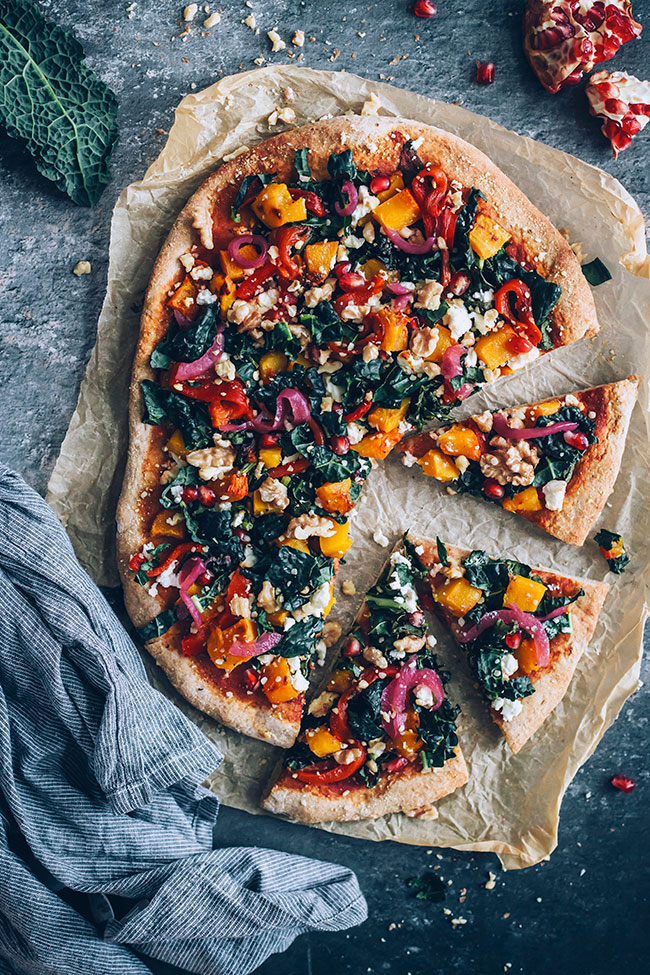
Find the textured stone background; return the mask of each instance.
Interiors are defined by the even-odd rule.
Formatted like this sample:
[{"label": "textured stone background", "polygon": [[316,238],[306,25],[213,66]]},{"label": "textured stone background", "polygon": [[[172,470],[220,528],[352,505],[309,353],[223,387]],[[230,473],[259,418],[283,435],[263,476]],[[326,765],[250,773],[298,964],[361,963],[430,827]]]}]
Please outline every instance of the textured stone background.
[{"label": "textured stone background", "polygon": [[[520,49],[521,2],[469,0],[463,4],[439,1],[439,15],[430,21],[414,18],[410,0],[359,3],[330,0],[265,0],[212,2],[223,13],[220,25],[207,33],[198,25],[182,40],[182,2],[139,0],[128,15],[128,0],[46,0],[41,6],[84,42],[89,62],[119,95],[121,135],[112,160],[113,178],[96,210],[78,209],[40,178],[24,150],[6,139],[0,140],[0,456],[43,492],[76,401],[79,385],[94,341],[96,321],[104,293],[111,209],[122,187],[140,176],[162,147],[177,104],[193,85],[203,87],[224,75],[252,67],[262,53],[268,62],[285,62],[295,48],[273,55],[265,32],[275,26],[287,43],[297,27],[307,35],[301,63],[311,67],[347,70],[464,105],[515,130],[568,151],[615,174],[649,213],[648,134],[642,135],[615,164],[596,120],[587,114],[583,85],[552,98],[533,78]],[[501,874],[492,856],[429,851],[392,844],[374,845],[223,809],[217,839],[221,844],[258,843],[346,863],[355,869],[369,901],[371,921],[346,935],[300,938],[284,956],[272,959],[261,970],[267,975],[323,975],[327,972],[420,975],[435,970],[483,975],[504,972],[609,975],[614,965],[632,975],[648,971],[648,860],[646,836],[648,775],[646,741],[650,694],[641,688],[572,785],[564,801],[559,845],[550,862],[524,872]],[[413,899],[404,881],[435,867],[450,885],[444,905]],[[647,77],[650,39],[644,36],[619,52],[613,67]],[[473,80],[475,59],[495,61],[497,81],[493,87],[477,86]],[[638,788],[627,797],[608,784],[617,771],[634,777]],[[635,15],[650,31],[650,0],[635,1]],[[92,274],[78,279],[70,272],[80,258],[92,261]],[[241,22],[253,9],[261,30],[255,34]],[[484,890],[489,869],[498,874],[496,889]],[[468,922],[454,929],[443,908]]]}]

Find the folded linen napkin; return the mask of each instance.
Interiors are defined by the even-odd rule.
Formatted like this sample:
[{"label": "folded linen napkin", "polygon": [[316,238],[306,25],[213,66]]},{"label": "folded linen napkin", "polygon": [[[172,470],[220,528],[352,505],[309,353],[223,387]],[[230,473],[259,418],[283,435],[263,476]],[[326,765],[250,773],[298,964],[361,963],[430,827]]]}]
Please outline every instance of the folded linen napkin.
[{"label": "folded linen napkin", "polygon": [[362,922],[367,910],[354,873],[342,867],[280,852],[254,848],[213,849],[213,831],[219,801],[200,784],[220,763],[222,755],[172,703],[149,685],[139,653],[93,582],[79,566],[64,530],[43,500],[15,473],[0,464],[0,950],[0,971],[24,975],[143,975],[154,970],[147,957],[205,975],[247,975],[274,952],[285,950],[297,935],[313,930],[337,931]]}]

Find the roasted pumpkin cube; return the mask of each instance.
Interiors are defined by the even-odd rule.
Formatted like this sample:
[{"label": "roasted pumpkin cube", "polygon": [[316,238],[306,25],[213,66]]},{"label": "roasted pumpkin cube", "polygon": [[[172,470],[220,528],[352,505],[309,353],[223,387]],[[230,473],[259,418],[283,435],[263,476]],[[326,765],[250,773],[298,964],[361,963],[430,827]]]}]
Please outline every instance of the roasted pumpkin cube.
[{"label": "roasted pumpkin cube", "polygon": [[406,719],[403,732],[397,738],[393,739],[393,744],[398,753],[405,758],[411,761],[423,747],[423,742],[419,735],[419,719],[417,714],[414,710],[409,708],[406,714]]},{"label": "roasted pumpkin cube", "polygon": [[196,300],[196,296],[198,292],[198,286],[189,275],[186,275],[183,281],[168,300],[167,305],[184,317],[190,317],[197,312]]},{"label": "roasted pumpkin cube", "polygon": [[483,260],[494,256],[509,239],[511,235],[495,221],[485,214],[478,214],[475,223],[468,235],[471,248]]},{"label": "roasted pumpkin cube", "polygon": [[561,408],[561,403],[557,400],[552,400],[530,407],[527,411],[527,419],[529,414],[531,423],[532,425],[536,419],[542,416],[547,416],[555,414]]},{"label": "roasted pumpkin cube", "polygon": [[509,324],[504,324],[499,329],[481,337],[476,343],[474,347],[477,356],[488,368],[493,370],[505,364],[512,354],[510,344],[516,334]]},{"label": "roasted pumpkin cube", "polygon": [[465,577],[448,580],[436,589],[433,599],[458,618],[464,617],[482,598],[482,590],[471,585]]},{"label": "roasted pumpkin cube", "polygon": [[416,461],[425,473],[443,482],[453,481],[459,478],[460,473],[455,463],[437,448],[433,448]]},{"label": "roasted pumpkin cube", "polygon": [[286,658],[279,656],[261,667],[259,673],[262,683],[262,689],[268,700],[274,704],[283,703],[294,699],[298,694],[291,680],[292,672]]},{"label": "roasted pumpkin cube", "polygon": [[328,482],[316,489],[316,496],[321,507],[330,512],[335,512],[344,515],[353,509],[354,504],[350,497],[351,482],[351,478],[346,478],[339,482]]},{"label": "roasted pumpkin cube", "polygon": [[461,424],[455,424],[439,434],[438,439],[440,449],[443,453],[453,456],[462,456],[474,461],[479,461],[481,454],[481,446],[479,438],[475,430],[468,426]]},{"label": "roasted pumpkin cube", "polygon": [[333,530],[332,534],[320,537],[320,546],[321,554],[331,558],[342,558],[350,548],[352,541],[349,536],[349,521],[342,524],[332,521],[331,523]]},{"label": "roasted pumpkin cube", "polygon": [[436,345],[433,350],[426,358],[428,361],[437,362],[441,360],[444,353],[451,345],[455,344],[452,338],[450,330],[441,324],[435,325],[438,335]]},{"label": "roasted pumpkin cube", "polygon": [[177,428],[172,434],[167,442],[166,447],[170,453],[182,458],[186,456],[188,452],[185,446],[182,432]]},{"label": "roasted pumpkin cube", "polygon": [[330,755],[338,751],[343,747],[343,743],[331,733],[325,725],[319,728],[308,728],[305,732],[305,742],[313,753],[320,758]]},{"label": "roasted pumpkin cube", "polygon": [[381,349],[388,352],[399,352],[408,348],[409,337],[408,324],[410,317],[403,312],[395,311],[388,307],[383,307],[378,313],[378,317],[381,321],[382,328]]},{"label": "roasted pumpkin cube", "polygon": [[299,222],[305,220],[307,215],[306,207],[304,198],[293,199],[286,184],[280,183],[270,183],[261,191],[252,203],[252,209],[262,222],[269,228],[276,228],[289,223]]},{"label": "roasted pumpkin cube", "polygon": [[524,638],[519,647],[514,654],[521,669],[525,674],[530,675],[534,674],[539,668],[537,661],[537,653],[533,639],[528,638]]},{"label": "roasted pumpkin cube", "polygon": [[212,293],[219,296],[221,314],[225,315],[234,302],[236,295],[236,286],[233,280],[229,276],[218,273],[214,274],[209,284],[209,288]]},{"label": "roasted pumpkin cube", "polygon": [[504,509],[512,512],[535,511],[542,509],[542,503],[539,497],[538,488],[531,486],[516,494],[511,498],[506,498],[502,505]]},{"label": "roasted pumpkin cube", "polygon": [[261,358],[259,364],[259,371],[261,380],[265,383],[269,382],[279,373],[287,370],[289,361],[287,356],[278,350],[265,353]]},{"label": "roasted pumpkin cube", "polygon": [[261,499],[259,488],[253,492],[253,514],[256,516],[278,511],[277,507],[271,502],[266,502]]},{"label": "roasted pumpkin cube", "polygon": [[327,617],[333,608],[336,603],[336,599],[334,596],[334,584],[333,580],[330,584],[330,597],[328,602],[323,610],[323,617]]},{"label": "roasted pumpkin cube", "polygon": [[514,575],[510,580],[503,599],[503,606],[514,604],[525,612],[532,613],[537,609],[547,589],[544,584],[533,579],[518,575]]},{"label": "roasted pumpkin cube", "polygon": [[156,514],[151,526],[150,533],[152,537],[168,537],[182,540],[185,536],[185,522],[181,514],[164,509]]},{"label": "roasted pumpkin cube", "polygon": [[400,407],[392,409],[377,407],[373,408],[368,415],[368,421],[370,425],[383,432],[390,432],[396,429],[404,419],[408,410],[410,403],[410,398],[407,397],[402,400]]},{"label": "roasted pumpkin cube", "polygon": [[307,245],[304,250],[305,261],[309,272],[313,275],[320,281],[324,280],[328,275],[336,260],[337,251],[339,245],[338,241],[320,241],[322,242]]},{"label": "roasted pumpkin cube", "polygon": [[290,538],[284,540],[280,543],[281,547],[288,547],[306,554],[310,554],[310,549],[306,540],[294,538]]},{"label": "roasted pumpkin cube", "polygon": [[362,265],[360,266],[359,271],[367,281],[371,280],[379,274],[385,274],[386,270],[386,266],[383,262],[373,258],[371,258]]},{"label": "roasted pumpkin cube", "polygon": [[251,620],[243,619],[223,630],[217,626],[211,626],[208,634],[207,645],[207,651],[212,661],[218,668],[229,672],[253,658],[229,653],[229,649],[235,642],[254,643],[257,634],[255,625]]},{"label": "roasted pumpkin cube", "polygon": [[238,471],[230,474],[218,480],[216,490],[220,498],[231,501],[241,500],[247,496],[248,492],[248,476],[244,473]]},{"label": "roasted pumpkin cube", "polygon": [[260,448],[259,453],[259,459],[267,469],[273,468],[279,466],[282,458],[282,451],[280,447],[272,447],[268,448]]},{"label": "roasted pumpkin cube", "polygon": [[[237,264],[230,256],[227,250],[220,250],[219,254],[221,267],[225,276],[229,277],[233,281],[241,281],[245,276],[244,268]],[[244,259],[255,260],[258,256],[258,251],[252,244],[242,245],[239,252]]]},{"label": "roasted pumpkin cube", "polygon": [[385,459],[393,448],[401,438],[399,428],[386,432],[380,432],[366,435],[362,440],[355,444],[351,444],[351,448],[361,456],[378,459]]},{"label": "roasted pumpkin cube", "polygon": [[398,231],[413,224],[420,216],[420,208],[409,189],[403,189],[381,203],[372,211],[373,215],[384,228]]}]

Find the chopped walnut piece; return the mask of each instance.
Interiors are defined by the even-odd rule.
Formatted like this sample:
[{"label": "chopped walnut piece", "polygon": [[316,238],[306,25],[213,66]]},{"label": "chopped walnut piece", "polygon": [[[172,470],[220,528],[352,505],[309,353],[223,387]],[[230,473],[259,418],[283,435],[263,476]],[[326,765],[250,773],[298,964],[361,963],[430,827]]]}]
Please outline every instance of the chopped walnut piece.
[{"label": "chopped walnut piece", "polygon": [[493,437],[488,444],[488,449],[481,457],[479,462],[482,473],[487,477],[496,480],[500,485],[512,484],[518,486],[526,486],[532,484],[534,477],[535,467],[539,459],[539,453],[537,447],[527,440],[511,441],[501,437]]},{"label": "chopped walnut piece", "polygon": [[331,647],[337,642],[341,635],[342,631],[341,625],[338,622],[333,621],[329,622],[326,622],[323,628],[322,634],[322,638],[327,647]]}]

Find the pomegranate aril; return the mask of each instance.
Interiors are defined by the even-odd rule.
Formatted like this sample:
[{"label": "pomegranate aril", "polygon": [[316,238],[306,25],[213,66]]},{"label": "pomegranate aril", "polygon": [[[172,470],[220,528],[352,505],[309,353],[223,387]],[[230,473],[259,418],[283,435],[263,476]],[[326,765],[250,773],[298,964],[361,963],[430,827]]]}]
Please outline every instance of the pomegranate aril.
[{"label": "pomegranate aril", "polygon": [[448,286],[447,291],[452,294],[458,297],[464,294],[468,289],[471,283],[469,275],[463,271],[459,271],[454,274],[451,279]]},{"label": "pomegranate aril", "polygon": [[477,62],[476,73],[476,80],[479,84],[490,85],[494,83],[495,79],[495,65],[491,62]]},{"label": "pomegranate aril", "polygon": [[533,344],[523,336],[515,335],[509,339],[508,344],[510,351],[520,354],[526,353],[533,348]]},{"label": "pomegranate aril", "polygon": [[611,783],[615,788],[627,794],[631,792],[635,788],[635,784],[634,780],[620,774],[617,774],[612,778]]},{"label": "pomegranate aril", "polygon": [[344,656],[349,657],[358,656],[362,650],[361,642],[356,637],[350,637],[342,652]]},{"label": "pomegranate aril", "polygon": [[376,194],[388,190],[390,186],[390,181],[389,177],[383,176],[378,176],[373,178],[370,184],[370,189],[372,194]]},{"label": "pomegranate aril", "polygon": [[627,135],[632,136],[636,135],[641,129],[641,123],[635,118],[633,114],[630,113],[621,120],[621,128]]},{"label": "pomegranate aril", "polygon": [[579,450],[584,451],[589,445],[589,441],[586,435],[580,431],[566,431],[563,438],[568,445],[574,447]]},{"label": "pomegranate aril", "polygon": [[419,627],[424,625],[425,621],[424,614],[420,611],[416,610],[408,615],[408,620],[411,625]]},{"label": "pomegranate aril", "polygon": [[619,99],[614,97],[605,99],[604,106],[605,110],[611,114],[624,116],[627,112],[626,103]]},{"label": "pomegranate aril", "polygon": [[342,274],[346,273],[350,271],[352,266],[349,261],[343,261],[335,264],[333,268],[334,273],[338,278]]},{"label": "pomegranate aril", "polygon": [[342,290],[349,292],[355,291],[365,286],[366,282],[365,278],[361,274],[354,272],[348,271],[340,274],[339,277],[339,284]]},{"label": "pomegranate aril", "polygon": [[496,481],[492,479],[485,479],[483,486],[484,493],[489,497],[497,499],[503,498],[504,494],[504,487]]},{"label": "pomegranate aril", "polygon": [[278,442],[279,438],[279,434],[272,434],[266,433],[261,435],[259,444],[261,448],[271,448],[276,446]]},{"label": "pomegranate aril", "polygon": [[398,771],[404,768],[408,765],[408,761],[404,756],[399,756],[386,763],[383,767],[388,772],[393,772]]},{"label": "pomegranate aril", "polygon": [[332,451],[337,455],[340,456],[347,454],[350,449],[350,442],[349,437],[342,435],[332,437],[330,443]]},{"label": "pomegranate aril", "polygon": [[629,103],[629,110],[636,115],[642,115],[650,117],[650,104],[638,103]]},{"label": "pomegranate aril", "polygon": [[520,647],[522,640],[522,636],[521,632],[517,631],[516,632],[507,634],[505,638],[506,645],[511,649],[514,650],[518,649]]},{"label": "pomegranate aril", "polygon": [[428,18],[436,16],[437,12],[437,8],[435,4],[429,0],[416,0],[414,7],[414,14],[419,17],[424,18]]},{"label": "pomegranate aril", "polygon": [[244,685],[249,692],[255,691],[260,685],[260,678],[258,672],[251,668],[247,668],[243,676]]},{"label": "pomegranate aril", "polygon": [[188,503],[196,501],[199,495],[199,490],[195,487],[190,486],[183,489],[181,494],[181,498],[183,502]]},{"label": "pomegranate aril", "polygon": [[199,498],[202,504],[207,507],[213,506],[216,502],[216,492],[211,488],[202,484],[198,489]]},{"label": "pomegranate aril", "polygon": [[214,579],[214,574],[211,570],[207,569],[197,577],[197,584],[201,586],[205,586],[211,584]]}]

